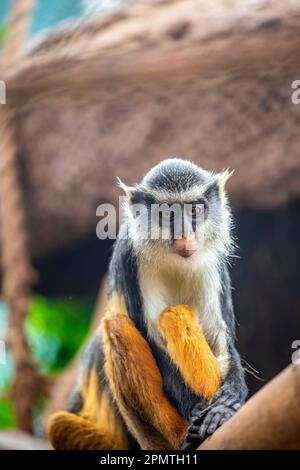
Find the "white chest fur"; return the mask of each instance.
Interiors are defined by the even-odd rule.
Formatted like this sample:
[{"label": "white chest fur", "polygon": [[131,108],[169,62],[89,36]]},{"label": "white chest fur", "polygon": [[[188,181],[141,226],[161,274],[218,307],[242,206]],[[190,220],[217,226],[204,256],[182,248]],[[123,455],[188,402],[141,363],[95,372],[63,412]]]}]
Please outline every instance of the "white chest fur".
[{"label": "white chest fur", "polygon": [[148,261],[140,263],[139,274],[139,280],[144,308],[144,313],[149,335],[160,344],[161,340],[156,325],[161,312],[166,308],[177,304],[185,304],[191,307],[197,314],[197,321],[220,364],[222,375],[226,374],[228,367],[227,339],[226,326],[221,314],[220,299],[221,285],[216,259],[183,259],[176,255],[165,256],[158,266]]}]

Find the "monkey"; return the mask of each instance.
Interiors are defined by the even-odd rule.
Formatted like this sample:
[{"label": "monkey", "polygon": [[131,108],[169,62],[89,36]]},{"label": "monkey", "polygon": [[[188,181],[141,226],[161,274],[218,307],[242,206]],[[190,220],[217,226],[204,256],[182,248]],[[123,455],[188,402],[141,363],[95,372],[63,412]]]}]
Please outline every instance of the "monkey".
[{"label": "monkey", "polygon": [[195,449],[233,415],[247,399],[247,388],[239,354],[235,346],[235,321],[228,265],[234,252],[232,232],[232,215],[225,186],[231,174],[228,170],[218,173],[206,171],[190,161],[178,158],[168,158],[149,170],[140,183],[130,187],[118,180],[126,195],[125,213],[114,248],[109,268],[109,281],[106,313],[99,327],[89,341],[83,354],[80,370],[67,410],[56,413],[49,420],[48,435],[54,449],[95,449],[99,450],[154,449]]}]

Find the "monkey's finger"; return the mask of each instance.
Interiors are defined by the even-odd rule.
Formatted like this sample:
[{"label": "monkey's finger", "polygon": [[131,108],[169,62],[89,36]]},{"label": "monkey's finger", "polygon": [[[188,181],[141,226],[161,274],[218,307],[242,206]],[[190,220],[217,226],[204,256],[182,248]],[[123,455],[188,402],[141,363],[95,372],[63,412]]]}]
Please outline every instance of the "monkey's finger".
[{"label": "monkey's finger", "polygon": [[200,428],[200,435],[203,440],[207,438],[209,434],[210,435],[214,433],[216,429],[220,426],[220,420],[222,416],[222,408],[220,407],[216,407],[208,413],[203,422]]},{"label": "monkey's finger", "polygon": [[215,431],[220,425],[221,421],[221,415],[218,413],[213,416],[212,417],[210,423],[207,428],[206,430],[206,434],[208,435],[212,435]]},{"label": "monkey's finger", "polygon": [[195,449],[201,444],[202,440],[199,434],[199,428],[197,428],[196,432],[188,432],[181,448],[183,449],[181,450],[191,450]]},{"label": "monkey's finger", "polygon": [[208,406],[203,409],[203,404],[201,404],[201,407],[195,407],[193,410],[193,415],[191,421],[191,423],[199,426],[203,421],[205,417],[208,413],[213,407],[214,405],[212,404]]},{"label": "monkey's finger", "polygon": [[222,424],[224,424],[224,422],[228,421],[235,413],[234,411],[230,410],[228,410],[222,418]]},{"label": "monkey's finger", "polygon": [[203,413],[200,413],[196,416],[193,417],[191,421],[191,424],[197,427],[199,427],[202,423],[207,413],[206,411],[206,413],[202,412]]},{"label": "monkey's finger", "polygon": [[228,407],[226,408],[231,408],[235,410],[237,410],[240,406],[240,404],[236,397],[231,395],[224,395],[219,399],[215,401],[214,399],[214,403],[219,404],[223,404],[221,405]]},{"label": "monkey's finger", "polygon": [[199,426],[193,425],[191,425],[188,430],[188,435],[199,435],[199,428],[200,430]]}]

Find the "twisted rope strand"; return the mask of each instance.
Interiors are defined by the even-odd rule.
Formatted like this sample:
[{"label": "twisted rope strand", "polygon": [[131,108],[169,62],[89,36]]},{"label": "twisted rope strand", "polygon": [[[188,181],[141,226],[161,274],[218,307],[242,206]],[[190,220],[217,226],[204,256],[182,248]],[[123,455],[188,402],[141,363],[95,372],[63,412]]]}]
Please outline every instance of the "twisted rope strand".
[{"label": "twisted rope strand", "polygon": [[[32,422],[33,404],[44,389],[45,382],[38,372],[36,364],[31,360],[29,344],[24,329],[24,324],[28,311],[34,279],[34,274],[29,257],[27,231],[22,190],[20,183],[17,153],[18,152],[15,133],[15,119],[14,110],[5,105],[0,107],[0,198],[1,220],[1,238],[3,281],[3,295],[9,310],[9,318],[7,334],[7,344],[11,351],[14,361],[15,373],[11,393],[18,427],[25,431],[32,432]],[[2,66],[5,71],[14,66],[22,59],[23,46],[30,21],[30,14],[34,5],[34,0],[13,0],[12,9],[4,52]]]}]

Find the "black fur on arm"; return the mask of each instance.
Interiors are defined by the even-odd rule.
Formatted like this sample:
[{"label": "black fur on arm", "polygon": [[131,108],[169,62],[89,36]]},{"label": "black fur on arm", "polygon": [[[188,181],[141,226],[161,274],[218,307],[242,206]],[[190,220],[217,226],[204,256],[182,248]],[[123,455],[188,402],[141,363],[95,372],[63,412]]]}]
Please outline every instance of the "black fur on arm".
[{"label": "black fur on arm", "polygon": [[242,367],[239,354],[234,346],[235,328],[235,320],[232,302],[231,288],[230,279],[227,267],[224,266],[221,273],[223,284],[223,289],[221,301],[222,313],[229,333],[228,350],[230,357],[230,363],[228,372],[221,387],[210,401],[205,409],[203,409],[203,403],[197,403],[192,410],[190,418],[190,425],[184,442],[182,448],[187,450],[197,448],[206,438],[214,433],[218,427],[219,427],[232,417],[245,401],[247,396],[247,388],[244,375],[244,371]]}]

